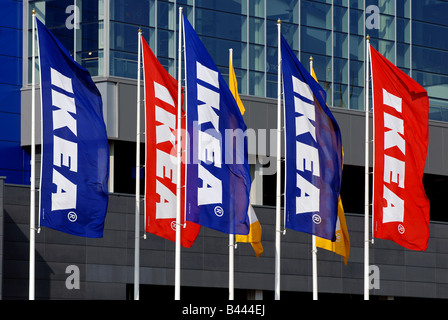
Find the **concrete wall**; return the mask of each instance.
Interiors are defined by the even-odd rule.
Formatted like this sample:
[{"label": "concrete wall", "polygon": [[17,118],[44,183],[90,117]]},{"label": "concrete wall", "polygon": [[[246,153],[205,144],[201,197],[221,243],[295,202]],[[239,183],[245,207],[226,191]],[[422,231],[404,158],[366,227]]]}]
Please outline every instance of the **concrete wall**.
[{"label": "concrete wall", "polygon": [[[127,299],[126,284],[133,284],[134,248],[134,197],[130,195],[110,194],[109,209],[106,219],[104,237],[100,239],[89,239],[73,236],[46,228],[36,235],[36,299]],[[379,267],[379,289],[370,290],[372,299],[380,296],[439,298],[448,298],[448,224],[430,222],[431,235],[427,252],[416,252],[402,248],[390,241],[376,239],[370,250],[370,263]],[[4,203],[4,241],[2,282],[3,286],[3,299],[28,299],[29,213],[29,187],[6,185]],[[228,235],[203,227],[194,245],[190,249],[182,248],[182,286],[205,288],[196,292],[206,297],[208,288],[222,288],[225,299],[228,282]],[[351,253],[348,265],[344,265],[342,257],[322,249],[318,250],[319,294],[334,293],[362,299],[363,289],[363,236],[364,216],[355,214],[346,214],[351,243]],[[235,253],[235,289],[264,290],[264,299],[271,299],[274,286],[274,274],[275,210],[271,207],[255,206],[255,210],[263,228],[262,243],[265,251],[260,258],[256,258],[250,244],[240,243]],[[311,265],[311,236],[287,229],[286,235],[282,236],[281,285],[282,292],[290,296],[297,292],[306,292],[312,300]],[[140,274],[142,288],[148,285],[174,286],[174,243],[148,233],[147,238],[141,240]],[[66,281],[71,274],[66,272],[66,268],[73,265],[78,267],[81,281],[79,289],[67,290]],[[160,298],[174,299],[174,288],[164,292]],[[154,287],[150,287],[146,292],[158,293]]]}]

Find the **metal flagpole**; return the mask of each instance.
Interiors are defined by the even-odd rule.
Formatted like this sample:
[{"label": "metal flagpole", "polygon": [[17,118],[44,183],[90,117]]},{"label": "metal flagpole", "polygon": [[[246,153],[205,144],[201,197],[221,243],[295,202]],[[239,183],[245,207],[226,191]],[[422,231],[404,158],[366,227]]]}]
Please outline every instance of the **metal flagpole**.
[{"label": "metal flagpole", "polygon": [[35,152],[35,96],[36,86],[35,77],[36,61],[35,57],[36,53],[35,51],[36,25],[36,12],[34,8],[32,11],[32,94],[31,117],[31,167],[30,190],[30,236],[29,269],[29,300],[35,300],[35,228]]},{"label": "metal flagpole", "polygon": [[366,49],[366,62],[365,95],[365,211],[364,242],[364,300],[369,300],[369,68],[370,61],[369,63],[370,53],[369,49],[370,43],[370,38],[371,37],[367,36]]},{"label": "metal flagpole", "polygon": [[234,300],[234,257],[235,241],[234,243],[235,238],[234,234],[229,234],[229,300]]},{"label": "metal flagpole", "polygon": [[[312,274],[313,284],[313,300],[318,300],[318,291],[317,270],[317,253],[316,240],[316,236],[312,234],[312,268],[313,276]],[[313,57],[309,57],[310,63],[310,73],[311,73],[313,66]]]},{"label": "metal flagpole", "polygon": [[276,197],[276,227],[275,250],[275,300],[280,300],[280,252],[281,246],[280,242],[281,230],[281,208],[280,210],[281,202],[281,144],[281,21],[280,19],[277,20],[278,38],[278,66],[277,89],[277,95],[278,93],[277,102],[277,162]]},{"label": "metal flagpole", "polygon": [[179,27],[178,50],[178,103],[177,126],[177,171],[176,216],[176,232],[175,255],[175,300],[180,300],[180,296],[181,260],[180,262],[181,256],[180,246],[181,244],[181,106],[181,60],[182,46],[181,48],[182,40],[182,12],[183,8],[179,6]]},{"label": "metal flagpole", "polygon": [[141,39],[142,31],[140,28],[138,31],[138,56],[137,79],[137,119],[136,128],[137,126],[136,135],[136,168],[135,201],[135,243],[134,266],[134,300],[139,300],[139,273],[140,237],[140,170],[140,137],[141,133],[140,126],[141,93],[140,92],[141,86],[140,82],[141,68]]},{"label": "metal flagpole", "polygon": [[[229,300],[234,300],[234,256],[235,242],[235,238],[234,234],[229,234]],[[233,67],[233,49],[229,49],[230,60]]]}]

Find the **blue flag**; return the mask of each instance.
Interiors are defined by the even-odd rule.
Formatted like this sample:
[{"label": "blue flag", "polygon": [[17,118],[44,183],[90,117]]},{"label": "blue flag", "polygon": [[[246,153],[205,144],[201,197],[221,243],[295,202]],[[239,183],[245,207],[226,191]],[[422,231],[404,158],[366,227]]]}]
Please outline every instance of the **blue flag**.
[{"label": "blue flag", "polygon": [[286,142],[285,187],[285,203],[286,227],[298,231],[304,232],[334,241],[342,174],[342,146],[340,128],[326,104],[326,96],[325,92],[298,60],[282,35],[281,46],[285,106],[285,138]]},{"label": "blue flag", "polygon": [[235,100],[226,83],[189,22],[184,15],[186,69],[187,123],[187,131],[189,136],[187,142],[188,154],[186,188],[186,216],[188,220],[207,227],[227,233],[245,235],[249,233],[250,225],[248,215],[249,195],[251,183],[248,160],[247,147],[246,126]]},{"label": "blue flag", "polygon": [[92,80],[88,71],[75,62],[67,51],[58,40],[37,18],[41,82],[42,121],[42,151],[40,201],[40,224],[44,226],[74,235],[95,238],[102,237],[108,199],[109,151],[105,124],[103,119],[101,95]]}]

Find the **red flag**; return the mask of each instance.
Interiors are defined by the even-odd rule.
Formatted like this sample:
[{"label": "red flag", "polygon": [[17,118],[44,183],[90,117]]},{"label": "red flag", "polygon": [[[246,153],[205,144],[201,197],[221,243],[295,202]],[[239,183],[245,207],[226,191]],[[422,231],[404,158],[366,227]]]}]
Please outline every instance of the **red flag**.
[{"label": "red flag", "polygon": [[[142,38],[144,75],[145,85],[146,117],[146,156],[145,173],[146,177],[145,196],[146,231],[175,242],[176,217],[177,169],[177,147],[176,143],[177,137],[177,114],[178,82],[164,69],[155,56],[143,37]],[[186,227],[181,229],[181,245],[185,247],[191,247],[197,237],[200,226],[191,222],[187,222]],[[181,196],[181,223],[184,223],[185,192]],[[185,187],[185,161],[182,161],[181,170],[182,174],[181,185]],[[185,147],[184,140],[181,147]]]},{"label": "red flag", "polygon": [[373,196],[373,237],[391,240],[404,247],[414,250],[427,250],[429,236],[429,219],[430,205],[422,181],[428,146],[428,122],[429,102],[426,90],[371,47],[373,93],[374,109],[374,173]]}]

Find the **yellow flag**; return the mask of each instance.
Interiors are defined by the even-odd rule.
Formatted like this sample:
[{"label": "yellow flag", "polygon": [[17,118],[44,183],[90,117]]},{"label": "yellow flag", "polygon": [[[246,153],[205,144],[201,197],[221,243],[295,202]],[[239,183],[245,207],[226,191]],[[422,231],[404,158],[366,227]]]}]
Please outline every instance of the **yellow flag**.
[{"label": "yellow flag", "polygon": [[259,257],[263,251],[263,247],[261,242],[261,238],[262,232],[261,225],[257,218],[254,210],[252,206],[253,205],[249,205],[248,212],[250,224],[250,231],[248,235],[236,235],[236,242],[242,242],[251,243],[256,256]]},{"label": "yellow flag", "polygon": [[[316,236],[316,246],[336,253],[344,257],[344,262],[346,266],[347,264],[350,253],[350,241],[343,207],[341,198],[339,195],[338,208],[338,215],[335,234],[336,236],[336,240],[337,241],[333,242],[327,239],[321,238]],[[315,73],[313,67],[311,67],[311,74],[314,79],[318,81]]]},{"label": "yellow flag", "polygon": [[230,55],[229,56],[229,87],[236,101],[242,115],[245,113],[245,108],[239,96],[238,92],[238,88],[236,76],[235,74]]},{"label": "yellow flag", "polygon": [[[261,243],[261,239],[262,231],[260,222],[259,222],[252,205],[249,205],[248,212],[249,219],[250,225],[250,230],[248,235],[236,235],[236,242],[242,242],[251,243],[257,257],[261,255],[263,251],[263,247]],[[229,54],[229,87],[237,103],[240,110],[241,114],[244,114],[245,110],[244,106],[239,96],[238,92],[238,88],[237,81],[232,62],[231,56]]]}]

